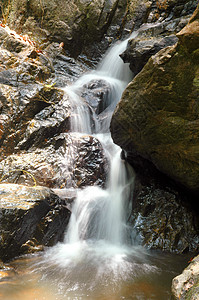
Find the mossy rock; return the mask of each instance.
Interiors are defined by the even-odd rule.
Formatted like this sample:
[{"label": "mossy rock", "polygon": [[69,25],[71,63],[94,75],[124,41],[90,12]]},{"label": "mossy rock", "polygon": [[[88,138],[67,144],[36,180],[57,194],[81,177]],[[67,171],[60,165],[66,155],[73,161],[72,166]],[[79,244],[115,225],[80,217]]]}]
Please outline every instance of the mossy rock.
[{"label": "mossy rock", "polygon": [[[162,50],[150,59],[141,72],[137,75],[124,92],[123,96],[114,113],[111,124],[111,131],[114,142],[121,146],[125,151],[136,153],[150,161],[161,171],[193,191],[199,192],[199,89],[198,85],[199,75],[199,69],[198,50],[194,46],[199,34],[199,21],[197,18],[194,22],[190,22],[180,34],[179,32],[180,42],[176,45]],[[193,33],[189,31],[189,38],[185,38],[186,32],[195,21]]]},{"label": "mossy rock", "polygon": [[97,0],[92,1],[88,0],[85,1],[81,0],[66,1],[62,0],[33,0],[11,0],[9,15],[8,20],[10,26],[20,32],[28,33],[32,38],[39,42],[41,47],[45,47],[49,42],[63,42],[65,47],[73,56],[77,56],[81,52],[84,47],[97,41],[100,41],[114,20],[121,17],[125,10],[125,5],[126,1],[122,0],[109,1]]}]

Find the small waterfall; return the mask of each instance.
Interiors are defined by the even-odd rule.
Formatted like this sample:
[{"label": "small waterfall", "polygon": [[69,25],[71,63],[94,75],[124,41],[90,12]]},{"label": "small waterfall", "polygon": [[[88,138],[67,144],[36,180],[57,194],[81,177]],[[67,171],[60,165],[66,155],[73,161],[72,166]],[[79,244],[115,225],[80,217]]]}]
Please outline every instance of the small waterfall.
[{"label": "small waterfall", "polygon": [[[130,182],[126,171],[125,163],[120,158],[121,149],[117,146],[113,144],[109,131],[110,120],[114,109],[121,97],[122,93],[132,76],[129,66],[124,64],[119,55],[126,49],[128,39],[113,46],[102,62],[96,70],[84,75],[70,87],[66,87],[65,90],[70,99],[73,111],[71,122],[71,131],[93,134],[100,140],[109,159],[110,165],[110,172],[106,191],[99,187],[88,187],[83,190],[78,192],[76,200],[73,209],[65,241],[67,243],[79,242],[83,240],[104,240],[114,244],[122,244],[127,240],[125,212],[129,197],[129,185],[133,183],[131,178]],[[110,91],[108,95],[108,105],[105,111],[102,111],[101,115],[106,114],[106,118],[102,118],[101,124],[99,124],[98,118],[92,109],[85,103],[83,98],[80,96],[82,87],[93,80],[102,80],[107,82],[110,87]],[[94,127],[91,126],[91,114],[94,121]]]},{"label": "small waterfall", "polygon": [[[105,153],[109,161],[110,169],[109,175],[107,179],[106,189],[96,186],[89,186],[81,190],[77,191],[77,196],[73,205],[72,212],[65,238],[63,243],[59,243],[50,249],[45,253],[43,262],[39,264],[39,269],[42,273],[43,279],[48,278],[53,278],[53,283],[56,287],[61,295],[69,295],[69,299],[87,299],[87,295],[95,295],[100,295],[110,293],[110,287],[113,291],[122,282],[128,281],[137,276],[151,272],[157,271],[158,269],[148,264],[144,250],[140,247],[135,245],[132,248],[128,234],[128,228],[126,224],[130,208],[130,204],[129,200],[132,193],[134,173],[130,166],[120,158],[121,149],[113,143],[109,130],[110,121],[114,109],[121,96],[124,89],[131,78],[131,74],[127,66],[120,59],[119,54],[123,52],[126,47],[128,40],[116,44],[109,52],[100,65],[97,70],[84,75],[71,86],[64,88],[70,99],[73,111],[73,115],[71,123],[71,131],[74,131],[85,134],[93,134],[101,143]],[[84,101],[81,95],[82,86],[95,79],[106,81],[111,88],[109,93],[108,106],[97,116],[93,110]],[[102,299],[94,296],[88,299]],[[91,119],[95,121],[93,127]],[[105,291],[108,287],[109,292]]]},{"label": "small waterfall", "polygon": [[[102,132],[105,133],[109,132],[109,128],[112,114],[117,104],[121,97],[123,91],[132,78],[132,74],[129,68],[129,64],[124,64],[122,60],[119,55],[125,50],[129,39],[136,37],[137,33],[136,31],[127,39],[125,41],[119,42],[110,49],[96,70],[88,73],[79,78],[72,86],[68,86],[64,89],[69,96],[71,104],[72,110],[71,127],[71,131],[75,132],[79,132],[91,134],[100,133]],[[94,80],[102,80],[108,83],[110,87],[110,92],[108,96],[108,107],[97,117],[92,108],[86,104],[84,100],[81,96],[82,87]],[[91,119],[93,120],[94,124],[91,124]],[[103,122],[98,122],[100,118]]]}]

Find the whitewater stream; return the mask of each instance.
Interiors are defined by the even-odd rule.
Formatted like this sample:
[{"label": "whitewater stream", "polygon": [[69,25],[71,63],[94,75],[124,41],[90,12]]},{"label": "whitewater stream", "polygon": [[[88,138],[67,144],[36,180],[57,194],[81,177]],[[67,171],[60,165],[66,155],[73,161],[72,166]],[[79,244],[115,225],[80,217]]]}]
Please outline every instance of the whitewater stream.
[{"label": "whitewater stream", "polygon": [[[83,135],[87,134],[92,135],[101,142],[109,164],[109,172],[105,190],[97,186],[89,186],[77,192],[77,196],[74,202],[71,216],[64,241],[49,249],[45,253],[17,260],[13,262],[18,270],[23,270],[13,287],[4,287],[3,298],[12,300],[17,299],[84,299],[102,299],[106,300],[123,299],[152,299],[161,300],[170,298],[171,279],[185,266],[176,261],[176,256],[160,255],[149,252],[140,246],[135,234],[126,224],[131,210],[130,196],[133,190],[134,173],[130,166],[120,158],[121,149],[113,143],[109,131],[109,127],[112,114],[125,88],[132,77],[129,66],[123,63],[119,56],[126,48],[128,39],[111,48],[96,70],[84,75],[70,86],[64,88],[65,92],[69,95],[72,108],[71,132],[76,132]],[[81,88],[93,80],[106,82],[110,88],[104,111],[97,115],[93,109],[87,105],[81,95]]]}]

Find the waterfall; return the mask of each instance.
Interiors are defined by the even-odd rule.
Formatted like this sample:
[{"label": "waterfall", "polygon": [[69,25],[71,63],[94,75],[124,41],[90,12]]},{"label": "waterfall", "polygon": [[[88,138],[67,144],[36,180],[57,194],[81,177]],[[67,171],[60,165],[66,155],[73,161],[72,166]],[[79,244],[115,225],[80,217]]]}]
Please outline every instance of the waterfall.
[{"label": "waterfall", "polygon": [[[68,230],[66,234],[65,242],[71,243],[83,240],[104,240],[116,244],[122,244],[127,239],[126,232],[125,208],[128,201],[129,195],[125,190],[126,188],[130,192],[129,184],[132,184],[132,178],[129,179],[126,172],[125,162],[120,159],[120,155],[121,149],[113,143],[110,134],[109,129],[111,117],[114,109],[121,97],[123,90],[131,79],[132,75],[128,65],[124,64],[119,55],[126,49],[128,39],[118,43],[112,47],[99,66],[96,70],[84,75],[71,86],[65,88],[65,92],[69,95],[69,97],[73,112],[71,120],[71,131],[92,134],[99,139],[102,144],[104,149],[108,156],[110,165],[110,171],[107,188],[106,190],[95,186],[90,187],[78,192],[76,201],[73,208]],[[102,118],[101,124],[99,124],[99,117],[94,112],[84,101],[84,99],[80,96],[82,87],[93,80],[102,80],[108,83],[110,87],[110,91],[108,95],[108,105],[106,109],[106,118]],[[91,114],[94,121],[94,127],[91,126]],[[131,37],[137,35],[134,33]],[[103,110],[101,114],[105,114]]]},{"label": "waterfall", "polygon": [[[43,262],[40,265],[40,272],[42,268],[43,278],[48,277],[53,277],[53,282],[61,295],[69,295],[69,299],[87,299],[87,293],[92,294],[92,290],[99,295],[109,286],[114,290],[121,280],[127,280],[131,279],[139,274],[143,274],[154,271],[156,268],[148,264],[144,250],[138,246],[130,244],[129,232],[127,224],[126,224],[130,208],[130,204],[129,200],[132,193],[134,174],[130,166],[120,158],[121,149],[113,143],[109,130],[110,121],[114,109],[121,97],[123,90],[131,79],[131,73],[128,66],[123,63],[119,55],[125,50],[128,39],[113,46],[96,70],[84,75],[71,86],[68,86],[64,89],[69,98],[72,107],[71,130],[79,133],[92,135],[100,141],[109,162],[110,168],[105,190],[98,186],[89,186],[81,190],[77,190],[77,196],[74,202],[68,227],[66,232],[64,241],[51,248],[45,253]],[[109,85],[110,89],[107,101],[106,109],[97,115],[93,109],[86,104],[81,93],[82,87],[93,80],[103,80]],[[102,299],[92,296],[88,299]],[[103,116],[106,112],[106,118]]]}]

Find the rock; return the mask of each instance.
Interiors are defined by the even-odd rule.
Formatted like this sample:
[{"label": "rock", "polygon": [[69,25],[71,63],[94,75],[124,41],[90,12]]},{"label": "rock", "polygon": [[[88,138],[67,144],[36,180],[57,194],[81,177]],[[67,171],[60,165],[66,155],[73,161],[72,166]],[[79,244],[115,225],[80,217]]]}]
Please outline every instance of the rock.
[{"label": "rock", "polygon": [[[142,245],[148,249],[153,249],[170,252],[179,253],[195,252],[199,250],[199,227],[197,203],[195,209],[191,203],[192,197],[185,192],[174,185],[164,176],[157,171],[153,173],[153,178],[151,175],[152,171],[150,165],[145,165],[144,172],[139,171],[136,177],[134,191],[132,213],[130,219],[130,223],[137,234]],[[190,202],[189,206],[186,202]]]},{"label": "rock", "polygon": [[0,145],[2,150],[1,153],[1,160],[4,156],[12,154],[18,148],[28,148],[32,145],[37,144],[52,136],[52,135],[69,129],[69,116],[66,112],[64,117],[63,106],[63,91],[42,85],[36,84],[25,84],[20,87],[15,87],[5,84],[0,84],[0,103],[1,107],[0,112]]},{"label": "rock", "polygon": [[126,4],[125,1],[120,1],[116,0],[112,1],[104,1],[100,0],[88,1],[75,1],[53,0],[40,2],[40,0],[29,1],[23,0],[15,0],[10,2],[10,8],[8,20],[10,26],[21,32],[29,33],[30,37],[38,41],[42,47],[48,45],[49,41],[53,42],[64,43],[64,48],[66,49],[75,57],[80,53],[85,46],[92,45],[95,41],[100,41],[109,28],[114,22],[115,18],[121,18],[124,13]]},{"label": "rock", "polygon": [[98,115],[106,109],[110,104],[108,100],[109,99],[109,95],[111,92],[111,88],[107,82],[103,80],[92,79],[88,84],[87,84],[83,86],[83,90],[81,95],[85,100],[94,110],[97,115]]},{"label": "rock", "polygon": [[143,40],[139,38],[131,39],[128,44],[127,49],[127,50],[120,55],[124,62],[125,63],[130,63],[130,68],[135,76],[136,75],[142,70],[142,69],[147,62],[150,57],[155,54],[162,49],[168,46],[171,46],[177,43],[178,39],[175,35],[171,35],[161,38],[155,38],[153,37],[149,39],[145,39]]},{"label": "rock", "polygon": [[[44,52],[51,60],[55,71],[55,75],[54,82],[56,82],[56,86],[59,87],[63,87],[69,84],[80,77],[80,75],[84,73],[90,69],[84,64],[85,63],[79,60],[75,60],[74,58],[68,56],[67,57],[65,52],[61,46],[57,43],[53,42],[47,48],[46,47]],[[88,64],[88,59],[86,63]]]},{"label": "rock", "polygon": [[[139,73],[150,57],[165,47],[174,45],[178,40],[175,34],[178,32],[187,24],[190,17],[197,5],[196,1],[190,1],[185,0],[181,1],[154,1],[150,2],[144,1],[138,1],[136,4],[132,2],[130,5],[130,9],[134,15],[132,18],[135,22],[134,29],[138,35],[134,38],[129,40],[126,50],[120,55],[124,62],[130,64],[130,68],[135,76]],[[186,7],[183,12],[183,8],[182,1]],[[138,18],[142,20],[141,24]]]},{"label": "rock", "polygon": [[199,255],[198,255],[191,261],[189,265],[183,272],[183,273],[174,278],[172,282],[172,292],[174,299],[187,300],[198,300],[199,298]]},{"label": "rock", "polygon": [[198,122],[198,108],[199,92],[198,79],[199,81],[198,49],[195,49],[195,39],[197,42],[198,18],[193,21],[189,23],[188,28],[195,22],[192,36],[190,32],[188,40],[192,39],[190,43],[184,37],[186,31],[186,27],[179,35],[180,40],[177,45],[163,49],[150,59],[142,70],[127,87],[113,115],[111,126],[112,137],[115,143],[134,156],[138,155],[152,162],[156,168],[195,193],[199,193],[199,184],[198,143],[199,139]]},{"label": "rock", "polygon": [[47,141],[40,141],[39,148],[30,148],[27,153],[23,151],[16,154],[10,155],[5,159],[0,162],[0,173],[1,181],[4,182],[32,185],[36,182],[39,185],[46,186],[52,188],[80,188],[89,185],[96,185],[105,186],[108,164],[102,147],[99,141],[92,136],[75,133],[66,134],[62,133],[62,134]]},{"label": "rock", "polygon": [[[0,256],[3,261],[7,261],[19,255],[29,252],[35,251],[35,244],[40,245],[51,246],[63,239],[65,230],[70,216],[70,212],[66,207],[66,202],[62,200],[49,189],[44,187],[30,187],[14,184],[0,184],[0,252]],[[27,247],[28,242],[33,248]],[[43,248],[38,246],[40,251]]]}]

